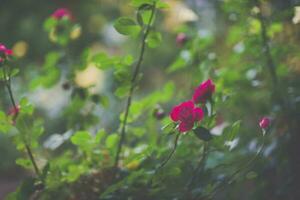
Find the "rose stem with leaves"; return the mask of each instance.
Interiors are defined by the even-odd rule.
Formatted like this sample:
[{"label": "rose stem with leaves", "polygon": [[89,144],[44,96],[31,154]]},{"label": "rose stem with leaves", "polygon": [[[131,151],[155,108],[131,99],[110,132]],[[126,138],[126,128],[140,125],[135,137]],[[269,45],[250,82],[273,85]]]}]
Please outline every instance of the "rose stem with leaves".
[{"label": "rose stem with leaves", "polygon": [[124,141],[125,141],[126,129],[127,121],[130,109],[131,103],[132,98],[136,84],[138,75],[140,70],[143,59],[146,46],[146,40],[150,30],[153,18],[154,18],[156,8],[155,5],[155,1],[152,6],[151,14],[148,22],[146,26],[144,28],[143,26],[142,34],[141,47],[139,57],[134,69],[131,81],[131,84],[127,100],[124,117],[123,121],[121,125],[121,133],[120,138],[117,149],[114,166],[116,168],[118,167],[120,155]]},{"label": "rose stem with leaves", "polygon": [[257,152],[254,157],[240,167],[226,179],[220,183],[220,184],[216,186],[212,193],[209,194],[210,198],[213,198],[216,194],[224,189],[226,185],[230,185],[234,180],[236,176],[244,170],[251,166],[258,158],[259,156],[262,152],[264,148],[265,144],[265,135],[267,134],[263,134],[262,143],[261,147],[260,148]]},{"label": "rose stem with leaves", "polygon": [[206,160],[208,156],[209,148],[208,148],[209,146],[207,142],[204,142],[203,149],[201,153],[201,157],[199,162],[198,165],[194,171],[193,175],[187,185],[187,192],[188,194],[194,182],[197,177],[197,175],[201,173],[203,170],[204,169]]},{"label": "rose stem with leaves", "polygon": [[174,145],[172,150],[169,154],[167,158],[156,168],[154,173],[148,184],[150,188],[152,185],[154,176],[156,175],[158,171],[164,167],[172,157],[175,152],[177,148],[179,138],[181,134],[180,132],[178,133],[177,134],[174,141]]},{"label": "rose stem with leaves", "polygon": [[[3,69],[4,83],[8,91],[11,102],[15,110],[18,110],[18,108],[16,104],[16,102],[14,98],[11,86],[11,77],[9,73],[7,74],[4,65]],[[27,153],[34,168],[34,170],[36,174],[40,179],[41,175],[41,174],[39,169],[34,158],[32,151],[30,147],[25,140],[24,138],[23,140],[25,147]],[[17,113],[13,116],[13,121],[15,121],[17,119],[18,115],[19,112],[15,112]]]}]

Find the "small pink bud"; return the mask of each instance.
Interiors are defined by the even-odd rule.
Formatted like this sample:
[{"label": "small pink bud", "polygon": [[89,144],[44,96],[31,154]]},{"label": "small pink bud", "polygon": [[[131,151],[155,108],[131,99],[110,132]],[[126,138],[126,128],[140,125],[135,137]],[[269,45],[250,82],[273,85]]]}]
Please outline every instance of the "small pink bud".
[{"label": "small pink bud", "polygon": [[270,120],[271,122],[270,118],[266,117],[264,117],[260,120],[259,125],[262,129],[267,129],[270,125]]},{"label": "small pink bud", "polygon": [[0,43],[0,51],[5,51],[6,50],[6,46]]},{"label": "small pink bud", "polygon": [[56,10],[55,11],[51,16],[56,19],[59,20],[63,18],[63,17],[67,17],[69,19],[73,19],[71,11],[66,8],[60,8]]},{"label": "small pink bud", "polygon": [[13,54],[13,51],[12,50],[7,48],[4,44],[0,43],[0,62],[4,62],[7,58]]},{"label": "small pink bud", "polygon": [[15,107],[13,107],[9,108],[8,112],[8,116],[9,115],[14,117],[16,114],[17,116],[20,110],[20,106],[18,105]]},{"label": "small pink bud", "polygon": [[165,117],[165,113],[163,109],[161,108],[156,108],[153,113],[153,116],[158,120],[160,120],[164,118]]},{"label": "small pink bud", "polygon": [[182,46],[184,45],[187,40],[187,37],[185,33],[179,33],[176,38],[176,41],[177,45]]}]

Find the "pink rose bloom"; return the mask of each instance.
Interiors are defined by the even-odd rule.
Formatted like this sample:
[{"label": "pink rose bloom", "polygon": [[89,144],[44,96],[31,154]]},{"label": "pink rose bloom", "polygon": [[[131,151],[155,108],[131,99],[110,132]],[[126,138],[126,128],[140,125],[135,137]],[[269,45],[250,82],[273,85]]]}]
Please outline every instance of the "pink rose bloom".
[{"label": "pink rose bloom", "polygon": [[186,41],[187,41],[187,37],[185,33],[179,33],[176,37],[176,42],[179,46],[183,46]]},{"label": "pink rose bloom", "polygon": [[7,56],[9,56],[13,54],[13,51],[10,49],[6,48],[6,46],[0,43],[0,52]]},{"label": "pink rose bloom", "polygon": [[193,100],[196,104],[201,103],[205,103],[212,95],[215,91],[215,86],[212,80],[208,79],[207,81],[201,83],[195,90],[193,96]]},{"label": "pink rose bloom", "polygon": [[175,122],[179,122],[179,131],[181,132],[185,132],[191,130],[193,127],[195,122],[203,120],[204,114],[201,108],[197,108],[192,101],[186,101],[174,107],[173,108],[170,114],[170,118]]},{"label": "pink rose bloom", "polygon": [[51,16],[56,19],[58,20],[63,18],[64,17],[68,17],[66,18],[72,19],[72,15],[71,11],[65,8],[60,8],[56,10]]},{"label": "pink rose bloom", "polygon": [[13,53],[13,51],[12,50],[7,48],[4,44],[0,43],[0,62],[3,62],[7,57],[12,55]]},{"label": "pink rose bloom", "polygon": [[265,129],[269,127],[271,121],[270,118],[266,117],[264,117],[260,120],[259,125],[262,129]]}]

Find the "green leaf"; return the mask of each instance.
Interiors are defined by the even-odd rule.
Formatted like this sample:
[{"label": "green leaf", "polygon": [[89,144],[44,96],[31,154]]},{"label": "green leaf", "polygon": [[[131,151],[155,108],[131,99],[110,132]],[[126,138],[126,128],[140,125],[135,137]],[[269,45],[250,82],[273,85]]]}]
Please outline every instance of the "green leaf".
[{"label": "green leaf", "polygon": [[71,142],[75,145],[79,147],[80,147],[81,150],[85,151],[89,151],[91,149],[92,139],[92,138],[89,132],[85,131],[79,131],[75,133],[71,138]]},{"label": "green leaf", "polygon": [[5,134],[9,132],[8,131],[12,128],[12,126],[9,119],[5,113],[1,111],[0,112],[0,132]]},{"label": "green leaf", "polygon": [[19,69],[15,68],[10,72],[10,76],[12,77],[16,76],[19,72]]},{"label": "green leaf", "polygon": [[34,109],[33,105],[29,102],[27,98],[23,97],[20,101],[19,103],[21,110],[20,108],[21,113],[31,115],[33,114]]},{"label": "green leaf", "polygon": [[112,148],[116,147],[117,144],[119,139],[119,135],[117,134],[112,134],[108,136],[105,142],[106,147],[109,149],[114,149]]},{"label": "green leaf", "polygon": [[158,3],[157,1],[156,7],[160,9],[166,9],[171,7],[165,2],[159,1]]},{"label": "green leaf", "polygon": [[53,18],[54,17],[49,17],[44,23],[44,29],[49,32],[50,31],[52,31],[50,30],[57,26],[58,22],[59,21]]},{"label": "green leaf", "polygon": [[28,159],[19,158],[16,160],[16,164],[17,164],[22,167],[26,169],[31,169],[32,165],[30,160]]},{"label": "green leaf", "polygon": [[73,164],[75,165],[71,165],[68,167],[68,171],[64,178],[67,182],[73,182],[77,180],[81,175],[85,173],[88,169],[86,166],[81,164],[77,165]]},{"label": "green leaf", "polygon": [[[143,20],[143,24],[148,25],[150,25],[150,24],[149,24],[152,13],[152,10],[146,10],[142,12],[140,12],[141,17],[140,15],[142,22]],[[153,16],[152,21],[151,19],[151,26],[154,22],[155,21],[154,18],[156,16]]]},{"label": "green leaf", "polygon": [[240,129],[241,120],[239,120],[237,121],[232,124],[230,132],[226,135],[226,140],[231,141],[235,138],[238,133]]},{"label": "green leaf", "polygon": [[128,85],[124,85],[116,89],[115,93],[114,93],[117,97],[122,98],[128,95],[130,88],[130,86]]},{"label": "green leaf", "polygon": [[[84,49],[80,56],[80,61],[81,59],[80,65],[79,65],[76,67],[80,70],[84,70],[87,67],[89,62],[91,58],[90,59],[91,55],[91,49],[89,48],[85,48],[87,49]],[[74,66],[76,66],[75,64]]]},{"label": "green leaf", "polygon": [[174,62],[175,63],[170,64],[172,65],[168,67],[167,72],[169,73],[174,72],[178,70],[186,67],[188,63],[188,61],[182,57],[181,56],[177,58]]},{"label": "green leaf", "polygon": [[107,54],[103,53],[99,53],[95,55],[92,58],[92,62],[94,62],[98,68],[105,70],[113,67],[115,63],[115,59],[109,57]]},{"label": "green leaf", "polygon": [[131,5],[138,8],[138,7],[142,7],[144,5],[153,5],[153,2],[155,2],[158,0],[131,0]]},{"label": "green leaf", "polygon": [[43,68],[49,69],[50,67],[50,69],[54,67],[57,63],[59,60],[61,56],[58,52],[51,52],[47,54],[45,60],[45,64],[44,62]]},{"label": "green leaf", "polygon": [[109,106],[109,102],[110,104],[108,96],[106,96],[102,95],[100,98],[100,102],[101,104],[104,108],[108,108]]},{"label": "green leaf", "polygon": [[257,173],[253,171],[251,171],[247,173],[246,176],[247,179],[253,179],[257,177]]},{"label": "green leaf", "polygon": [[133,56],[131,55],[127,55],[123,57],[121,62],[123,63],[121,64],[128,65],[129,66],[133,64],[134,60]]},{"label": "green leaf", "polygon": [[146,40],[147,45],[151,48],[155,48],[159,46],[161,44],[162,38],[161,34],[158,32],[151,31],[148,36]]},{"label": "green leaf", "polygon": [[134,20],[128,17],[122,17],[118,19],[117,19],[115,23],[114,24],[115,29],[121,34],[125,35],[136,36],[138,35],[141,30],[141,27],[139,25],[138,26]]},{"label": "green leaf", "polygon": [[206,141],[210,141],[213,137],[208,129],[207,129],[203,127],[197,127],[197,128],[193,130],[194,134],[200,139]]},{"label": "green leaf", "polygon": [[105,130],[104,129],[100,129],[102,130],[99,130],[95,136],[95,142],[99,144],[100,144],[101,141],[106,134]]}]

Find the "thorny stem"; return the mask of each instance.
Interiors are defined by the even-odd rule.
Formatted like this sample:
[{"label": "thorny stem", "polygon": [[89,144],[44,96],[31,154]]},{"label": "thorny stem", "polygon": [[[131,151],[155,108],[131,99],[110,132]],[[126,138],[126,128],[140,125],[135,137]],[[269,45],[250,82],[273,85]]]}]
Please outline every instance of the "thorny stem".
[{"label": "thorny stem", "polygon": [[[18,109],[17,106],[16,102],[14,98],[11,86],[11,79],[10,74],[6,74],[6,71],[4,66],[3,68],[4,82],[9,94],[10,99],[13,106],[16,111]],[[41,175],[41,174],[39,169],[37,165],[30,147],[25,140],[24,138],[23,140],[25,147],[27,153],[34,168],[34,170],[36,174],[40,179]],[[13,117],[13,121],[15,121],[19,113],[18,110],[15,115]]]},{"label": "thorny stem", "polygon": [[251,159],[243,165],[236,171],[226,180],[225,180],[214,189],[214,190],[210,195],[211,198],[215,196],[216,195],[218,191],[222,190],[227,184],[230,185],[234,180],[236,175],[243,171],[245,169],[251,166],[252,164],[258,157],[261,153],[264,148],[265,142],[265,133],[263,136],[263,140],[262,144],[260,148],[252,159]]},{"label": "thorny stem", "polygon": [[150,18],[149,19],[148,23],[144,29],[142,35],[142,43],[140,52],[137,63],[136,63],[134,71],[132,76],[130,89],[129,92],[126,105],[124,117],[123,121],[121,125],[121,134],[117,149],[114,166],[116,168],[118,167],[119,163],[120,154],[122,149],[122,146],[125,140],[126,130],[127,121],[130,109],[132,98],[136,84],[138,75],[140,70],[143,59],[146,46],[146,40],[149,33],[152,22],[155,12],[156,8],[155,7],[155,3],[153,3],[153,5]]}]

